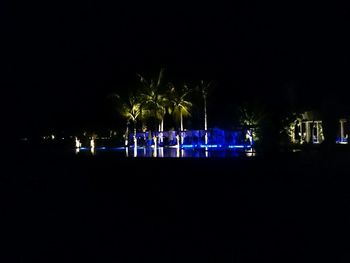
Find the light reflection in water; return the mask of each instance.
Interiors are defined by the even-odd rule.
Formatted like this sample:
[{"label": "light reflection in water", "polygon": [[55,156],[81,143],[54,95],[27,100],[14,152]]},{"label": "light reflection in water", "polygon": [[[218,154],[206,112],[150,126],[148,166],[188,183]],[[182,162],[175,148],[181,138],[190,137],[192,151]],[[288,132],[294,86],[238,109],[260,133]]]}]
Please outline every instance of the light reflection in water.
[{"label": "light reflection in water", "polygon": [[251,149],[247,149],[246,152],[246,156],[249,157],[255,156],[255,152],[254,152],[253,148],[249,148]]},{"label": "light reflection in water", "polygon": [[153,149],[153,157],[157,157],[157,148],[155,144],[155,147]]},{"label": "light reflection in water", "polygon": [[99,147],[92,147],[88,148],[82,147],[74,149],[75,154],[82,154],[85,152],[89,152],[93,155],[100,154],[106,154],[111,155],[115,154],[121,156],[127,157],[131,157],[166,158],[212,158],[210,157],[218,158],[216,157],[222,158],[229,157],[242,156],[251,157],[256,156],[256,152],[252,149],[219,149],[205,148],[207,147],[196,149],[192,148],[170,147],[159,147],[155,148],[154,146],[150,147],[136,147],[132,146],[132,148],[126,147],[113,148]]},{"label": "light reflection in water", "polygon": [[134,148],[134,152],[133,156],[136,157],[137,157],[137,145],[136,145],[132,148]]},{"label": "light reflection in water", "polygon": [[96,154],[96,150],[95,147],[91,147],[91,149],[90,150],[92,155],[95,155]]}]

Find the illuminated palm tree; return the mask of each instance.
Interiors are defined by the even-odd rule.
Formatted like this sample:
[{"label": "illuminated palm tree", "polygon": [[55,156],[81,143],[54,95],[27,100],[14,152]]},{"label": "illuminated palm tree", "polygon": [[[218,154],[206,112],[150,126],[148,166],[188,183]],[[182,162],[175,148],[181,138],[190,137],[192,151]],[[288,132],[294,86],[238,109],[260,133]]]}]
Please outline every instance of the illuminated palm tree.
[{"label": "illuminated palm tree", "polygon": [[141,101],[142,111],[147,111],[149,116],[152,116],[156,121],[158,125],[158,131],[163,131],[164,120],[164,116],[166,112],[166,106],[167,100],[165,96],[161,92],[161,87],[163,76],[164,69],[162,68],[160,71],[157,81],[152,80],[148,81],[142,76],[139,73],[138,76],[140,77],[140,81],[142,85],[142,89],[139,96]]},{"label": "illuminated palm tree", "polygon": [[126,102],[121,101],[120,96],[116,94],[117,100],[118,98],[119,105],[118,109],[122,117],[124,117],[127,121],[126,131],[125,138],[125,144],[127,147],[128,141],[128,125],[132,120],[133,124],[134,131],[133,135],[134,145],[136,148],[137,144],[136,132],[137,128],[137,121],[140,116],[141,112],[141,104],[137,99],[135,96],[131,95]]},{"label": "illuminated palm tree", "polygon": [[208,139],[207,128],[208,130],[207,121],[207,102],[208,90],[209,88],[212,84],[212,82],[206,83],[202,80],[200,83],[200,84],[199,88],[203,98],[204,106],[204,121],[205,139],[205,144],[208,144]]},{"label": "illuminated palm tree", "polygon": [[[192,107],[192,103],[190,101],[186,100],[186,98],[189,94],[191,91],[185,84],[181,90],[176,90],[174,85],[170,83],[169,99],[169,103],[170,105],[169,110],[170,114],[173,114],[175,118],[176,119],[180,121],[180,129],[181,133],[184,129],[183,126],[183,117],[190,116],[190,108]],[[181,144],[183,141],[183,139],[181,135]]]},{"label": "illuminated palm tree", "polygon": [[257,133],[258,129],[261,124],[261,123],[265,117],[265,110],[261,105],[254,103],[252,104],[238,107],[238,111],[239,119],[240,124],[248,128],[247,131],[247,136],[248,136],[251,143],[252,143],[259,138]]}]

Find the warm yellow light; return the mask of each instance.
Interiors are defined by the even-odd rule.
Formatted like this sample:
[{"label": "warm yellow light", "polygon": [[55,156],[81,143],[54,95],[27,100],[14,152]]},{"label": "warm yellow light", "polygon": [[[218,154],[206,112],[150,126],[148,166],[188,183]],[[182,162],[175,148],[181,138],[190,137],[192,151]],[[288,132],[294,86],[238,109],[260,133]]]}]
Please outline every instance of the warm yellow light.
[{"label": "warm yellow light", "polygon": [[75,138],[75,146],[76,148],[80,148],[81,146],[81,142],[80,141],[76,136]]},{"label": "warm yellow light", "polygon": [[129,155],[128,147],[124,148],[126,149],[126,157],[130,156]]},{"label": "warm yellow light", "polygon": [[90,150],[92,155],[95,155],[96,152],[94,147],[90,147],[92,148]]}]

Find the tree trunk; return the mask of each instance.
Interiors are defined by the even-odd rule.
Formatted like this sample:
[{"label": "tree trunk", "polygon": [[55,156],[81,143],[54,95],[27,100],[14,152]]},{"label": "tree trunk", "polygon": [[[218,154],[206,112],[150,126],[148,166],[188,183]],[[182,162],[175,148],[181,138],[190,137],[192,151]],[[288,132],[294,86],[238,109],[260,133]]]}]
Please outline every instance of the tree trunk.
[{"label": "tree trunk", "polygon": [[136,132],[137,128],[136,130],[136,124],[137,124],[135,120],[134,123],[134,135],[133,133],[134,146],[136,149],[137,145],[137,138],[136,134],[137,130]]},{"label": "tree trunk", "polygon": [[183,132],[182,134],[183,128],[183,118],[181,110],[180,112],[180,128],[181,132],[180,130],[181,138],[180,136],[181,140],[181,144],[183,144]]},{"label": "tree trunk", "polygon": [[183,131],[183,118],[181,110],[180,113],[180,131]]},{"label": "tree trunk", "polygon": [[160,141],[162,144],[163,140],[163,134],[164,120],[164,116],[161,121],[160,128]]},{"label": "tree trunk", "polygon": [[205,138],[205,143],[207,146],[208,142],[207,126],[207,108],[206,101],[206,97],[204,97],[204,122]]},{"label": "tree trunk", "polygon": [[127,122],[126,127],[125,136],[124,134],[125,138],[124,137],[125,141],[125,145],[127,148],[128,144],[128,135],[129,131],[128,130],[128,126],[129,122]]}]

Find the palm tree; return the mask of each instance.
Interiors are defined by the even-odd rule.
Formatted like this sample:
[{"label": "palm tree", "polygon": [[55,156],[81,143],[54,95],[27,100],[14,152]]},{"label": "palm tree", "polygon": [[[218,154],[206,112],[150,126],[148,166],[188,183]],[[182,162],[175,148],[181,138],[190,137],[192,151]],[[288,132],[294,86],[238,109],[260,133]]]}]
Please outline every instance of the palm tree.
[{"label": "palm tree", "polygon": [[240,124],[246,127],[247,127],[247,135],[250,139],[251,143],[260,138],[259,137],[257,133],[261,123],[265,117],[265,110],[261,105],[254,103],[251,104],[238,107],[238,115]]},{"label": "palm tree", "polygon": [[149,115],[153,117],[158,122],[158,131],[163,131],[164,121],[164,116],[166,112],[166,103],[167,101],[165,97],[161,92],[161,87],[163,76],[164,70],[163,67],[160,71],[157,81],[152,80],[148,81],[142,76],[138,74],[140,81],[142,85],[142,89],[139,96],[141,103],[141,111],[147,111]]},{"label": "palm tree", "polygon": [[119,106],[118,109],[122,117],[124,117],[127,121],[126,127],[125,142],[126,147],[128,143],[128,125],[132,120],[133,124],[134,131],[133,135],[134,145],[136,148],[137,144],[136,132],[137,124],[137,119],[139,118],[141,111],[141,104],[137,99],[137,97],[130,95],[127,101],[125,102],[121,101],[120,95],[116,95],[117,98],[119,102]]},{"label": "palm tree", "polygon": [[204,121],[205,139],[205,143],[207,146],[208,142],[207,127],[207,102],[208,90],[209,88],[212,84],[212,82],[206,83],[202,80],[201,80],[199,88],[201,92],[203,98],[204,106]]},{"label": "palm tree", "polygon": [[[183,125],[183,117],[190,116],[190,108],[192,107],[192,103],[191,102],[186,100],[186,98],[189,94],[191,91],[185,84],[181,90],[176,90],[174,85],[170,83],[169,100],[170,105],[169,110],[170,113],[174,115],[176,119],[180,121],[180,129],[181,133],[184,130]],[[183,139],[181,135],[181,144],[183,141]]]}]

